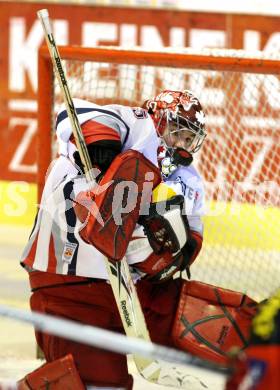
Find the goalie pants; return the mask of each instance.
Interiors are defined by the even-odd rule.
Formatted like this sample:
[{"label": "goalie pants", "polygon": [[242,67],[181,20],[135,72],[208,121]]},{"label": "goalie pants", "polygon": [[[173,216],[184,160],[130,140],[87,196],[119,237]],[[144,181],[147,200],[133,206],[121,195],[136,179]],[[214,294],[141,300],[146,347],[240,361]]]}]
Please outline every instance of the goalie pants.
[{"label": "goalie pants", "polygon": [[[73,276],[58,275],[36,271],[29,273],[31,287],[33,291],[30,301],[31,310],[57,316],[106,329],[115,332],[124,333],[119,314],[110,285],[104,280],[94,280]],[[58,359],[70,353],[73,355],[75,363],[81,378],[85,385],[91,384],[102,387],[123,387],[129,390],[133,387],[133,378],[128,372],[126,356],[54,336],[35,331],[36,339],[48,362]],[[163,345],[172,346],[171,331],[180,291],[180,280],[175,281],[171,280],[159,285],[153,285],[147,282],[138,282],[137,287],[139,296],[150,333],[152,341]]]}]

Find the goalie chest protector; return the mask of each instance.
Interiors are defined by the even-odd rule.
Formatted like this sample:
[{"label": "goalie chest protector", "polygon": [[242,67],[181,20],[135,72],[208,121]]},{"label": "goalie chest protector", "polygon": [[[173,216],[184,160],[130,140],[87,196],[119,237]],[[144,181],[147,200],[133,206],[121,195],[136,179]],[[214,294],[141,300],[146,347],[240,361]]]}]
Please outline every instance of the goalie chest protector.
[{"label": "goalie chest protector", "polygon": [[225,365],[228,364],[229,353],[233,347],[241,349],[245,348],[249,337],[251,322],[257,310],[257,303],[253,300],[244,294],[203,283],[195,281],[183,281],[182,288],[172,331],[172,337],[176,346],[201,358]]}]

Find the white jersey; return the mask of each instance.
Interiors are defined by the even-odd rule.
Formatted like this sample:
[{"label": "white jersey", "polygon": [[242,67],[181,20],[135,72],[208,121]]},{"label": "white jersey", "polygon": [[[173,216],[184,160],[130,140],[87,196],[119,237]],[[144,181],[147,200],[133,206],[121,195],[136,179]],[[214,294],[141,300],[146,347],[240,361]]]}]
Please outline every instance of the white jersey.
[{"label": "white jersey", "polygon": [[201,176],[197,171],[193,165],[187,166],[179,166],[176,170],[171,173],[165,181],[166,184],[173,189],[176,193],[184,196],[185,204],[185,212],[188,218],[189,225],[191,230],[198,232],[203,237],[203,224],[201,218],[205,212],[205,197],[204,188]]},{"label": "white jersey", "polygon": [[[81,276],[108,279],[105,263],[106,258],[95,247],[84,242],[78,232],[83,226],[76,217],[72,201],[79,192],[89,188],[84,178],[77,177],[78,171],[72,162],[72,155],[75,149],[75,145],[69,141],[72,132],[65,108],[59,112],[57,119],[57,134],[60,156],[53,165],[47,178],[42,197],[41,205],[28,243],[25,248],[22,258],[22,263],[25,267],[37,270],[60,274]],[[152,119],[144,110],[116,105],[100,106],[80,100],[74,100],[80,125],[91,119],[112,129],[120,136],[123,151],[130,149],[137,150],[157,166],[157,151],[159,142]]]}]

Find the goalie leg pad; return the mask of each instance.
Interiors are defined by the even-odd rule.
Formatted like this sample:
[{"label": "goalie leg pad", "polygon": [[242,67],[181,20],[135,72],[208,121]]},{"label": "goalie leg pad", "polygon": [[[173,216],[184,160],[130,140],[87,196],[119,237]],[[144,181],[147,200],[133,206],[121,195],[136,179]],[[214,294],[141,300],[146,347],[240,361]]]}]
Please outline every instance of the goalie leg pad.
[{"label": "goalie leg pad", "polygon": [[[117,261],[123,258],[139,216],[141,203],[150,202],[151,196],[151,191],[145,191],[144,184],[146,181],[152,182],[152,188],[158,185],[161,180],[160,170],[139,152],[133,150],[129,150],[120,154],[116,157],[99,184],[99,189],[106,189],[101,191],[94,191],[92,195],[94,205],[90,208],[90,212],[87,224],[83,231],[83,238],[89,243],[93,245],[105,255],[111,259]],[[103,222],[101,224],[96,217],[96,208]]]},{"label": "goalie leg pad", "polygon": [[85,387],[82,382],[75,365],[72,355],[70,353],[64,357],[56,360],[52,362],[46,363],[31,373],[27,375],[21,380],[17,384],[17,390],[36,390],[45,389],[49,388],[53,390],[59,390],[63,389],[74,390],[85,390]]},{"label": "goalie leg pad", "polygon": [[257,303],[247,296],[241,293],[221,288],[195,281],[184,281],[182,288],[172,331],[172,336],[174,344],[179,348],[205,359],[218,363],[225,364],[229,364],[229,353],[232,347],[246,348],[252,319],[256,313],[257,307]]}]

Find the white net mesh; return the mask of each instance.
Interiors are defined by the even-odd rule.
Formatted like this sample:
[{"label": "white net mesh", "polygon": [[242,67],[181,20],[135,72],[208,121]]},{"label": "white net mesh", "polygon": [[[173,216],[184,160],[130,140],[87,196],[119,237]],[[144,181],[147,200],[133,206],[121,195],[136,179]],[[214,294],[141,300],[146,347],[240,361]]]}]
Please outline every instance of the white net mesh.
[{"label": "white net mesh", "polygon": [[[203,248],[199,258],[192,267],[192,278],[224,287],[242,291],[259,300],[268,297],[280,284],[280,208],[279,179],[280,148],[279,144],[280,126],[279,110],[280,106],[280,74],[258,74],[227,71],[215,71],[209,62],[209,70],[170,68],[147,66],[143,57],[143,65],[86,62],[76,61],[73,54],[73,60],[64,61],[70,90],[73,96],[90,100],[100,104],[114,103],[139,106],[147,99],[152,97],[163,89],[191,89],[198,97],[206,113],[208,135],[202,149],[195,157],[195,164],[203,177],[206,191],[207,211],[205,218],[205,238]],[[237,58],[249,55],[241,51],[218,51],[214,51],[215,56],[231,56]],[[63,101],[56,84],[55,108]],[[251,58],[270,57],[259,52],[250,55]]]}]

